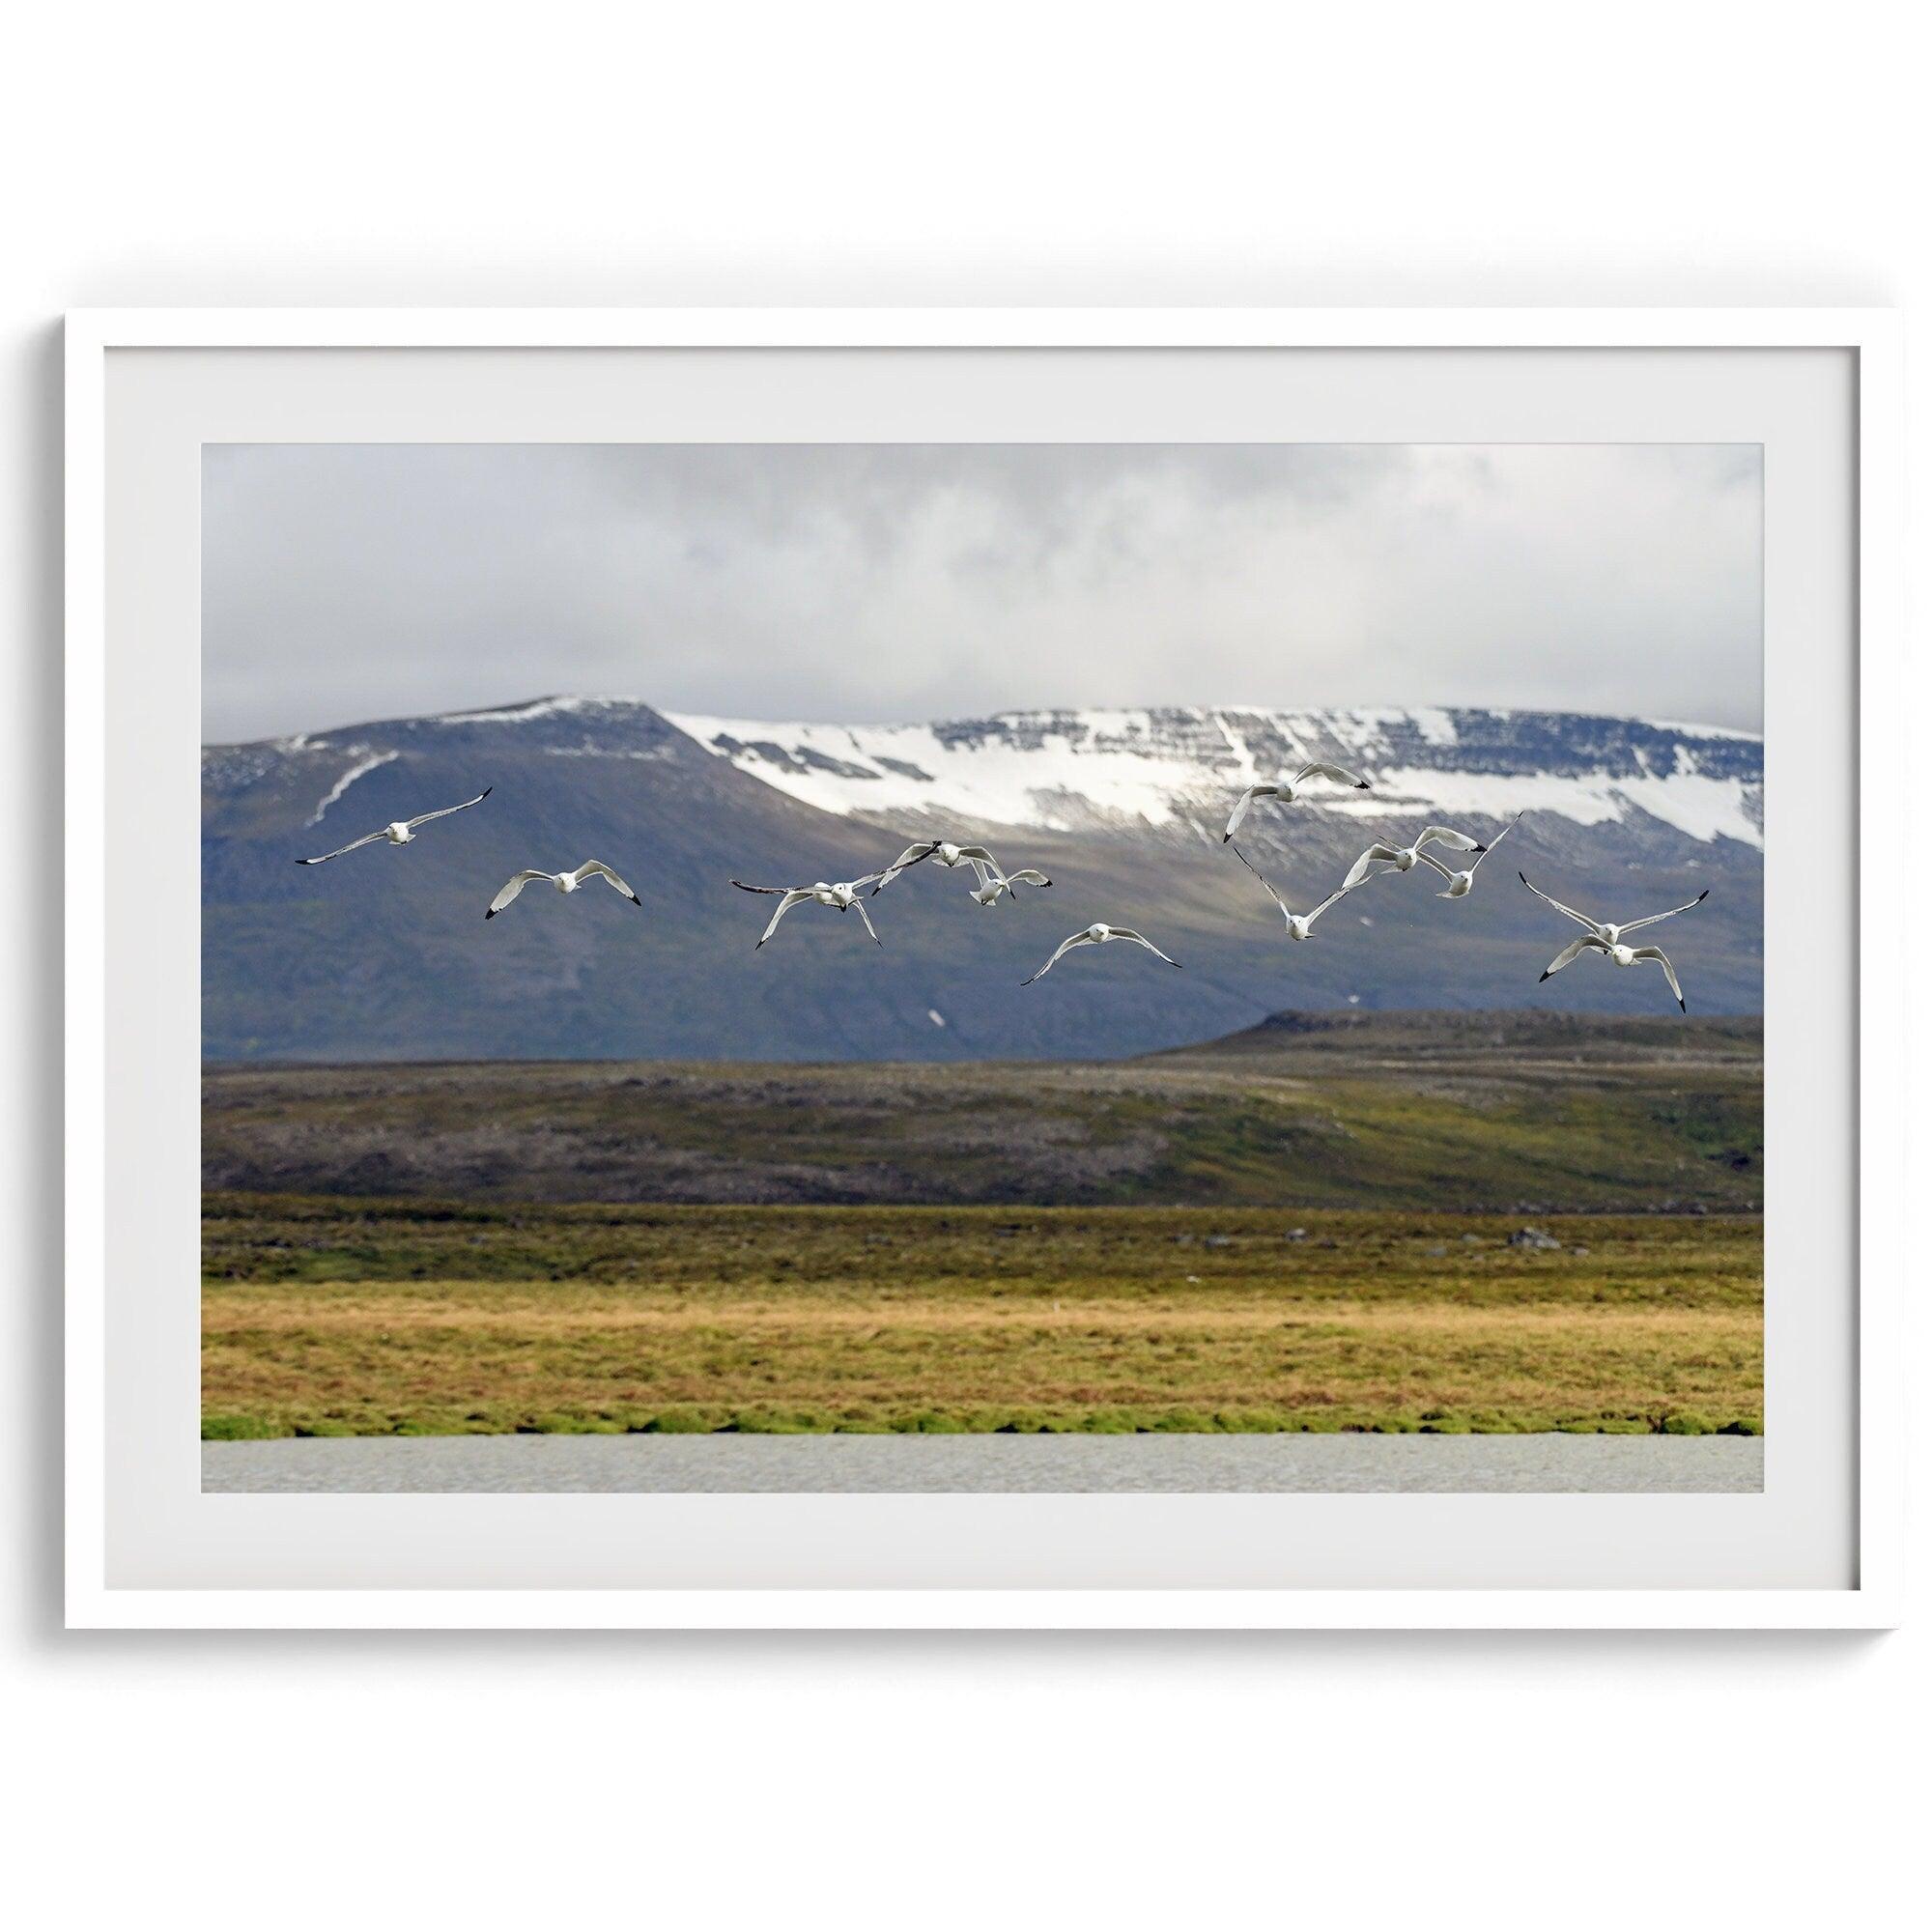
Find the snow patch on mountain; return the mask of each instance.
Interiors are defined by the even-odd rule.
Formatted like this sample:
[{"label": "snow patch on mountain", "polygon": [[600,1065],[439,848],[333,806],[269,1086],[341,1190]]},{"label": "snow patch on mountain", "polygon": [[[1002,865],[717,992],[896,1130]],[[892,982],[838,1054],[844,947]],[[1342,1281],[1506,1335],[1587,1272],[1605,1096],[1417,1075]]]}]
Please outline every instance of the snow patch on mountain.
[{"label": "snow patch on mountain", "polygon": [[1330,809],[1367,817],[1430,813],[1454,821],[1466,817],[1507,819],[1520,812],[1551,813],[1587,827],[1621,821],[1633,807],[1703,843],[1724,837],[1762,849],[1763,834],[1751,810],[1751,788],[1739,780],[1694,774],[1574,777],[1544,773],[1493,774],[1428,769],[1377,772],[1374,792],[1321,801]]},{"label": "snow patch on mountain", "polygon": [[1320,789],[1317,809],[1365,820],[1418,814],[1507,818],[1520,811],[1547,811],[1588,827],[1645,813],[1702,842],[1725,837],[1761,850],[1762,762],[1750,734],[1712,727],[1493,711],[1452,712],[1436,708],[1288,711],[1219,709],[1003,713],[987,719],[924,724],[840,725],[666,714],[668,722],[742,771],[812,807],[838,814],[908,814],[1059,830],[1192,824],[1224,808],[1241,786],[1313,759],[1338,760],[1363,772],[1375,788],[1365,793]]},{"label": "snow patch on mountain", "polygon": [[369,773],[396,759],[399,753],[393,750],[369,753],[345,770],[319,803],[306,822],[307,827],[319,825],[328,809],[338,801],[355,781]]},{"label": "snow patch on mountain", "polygon": [[1012,734],[957,726],[786,724],[667,714],[670,722],[746,772],[809,804],[841,814],[914,811],[948,813],[985,822],[1072,829],[1096,819],[1164,826],[1204,780],[1202,760],[1163,744],[1148,713],[1114,713],[1074,723],[1044,715],[1006,715],[990,724],[1019,725]]},{"label": "snow patch on mountain", "polygon": [[636,700],[555,696],[509,707],[440,714],[426,722],[454,724],[505,724],[525,723],[554,716],[573,714],[591,708],[605,708],[634,704]]}]

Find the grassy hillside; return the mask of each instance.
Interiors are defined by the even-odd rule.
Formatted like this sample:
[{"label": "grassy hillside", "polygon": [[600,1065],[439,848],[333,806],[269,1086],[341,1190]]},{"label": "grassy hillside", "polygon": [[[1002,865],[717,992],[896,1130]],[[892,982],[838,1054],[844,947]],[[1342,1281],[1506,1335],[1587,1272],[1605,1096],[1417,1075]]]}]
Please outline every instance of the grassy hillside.
[{"label": "grassy hillside", "polygon": [[204,1182],[213,1189],[492,1203],[1217,1205],[1542,1212],[1756,1211],[1763,1190],[1761,1023],[1753,1019],[1591,1019],[1555,1013],[1286,1013],[1241,1035],[1136,1061],[952,1065],[506,1063],[211,1069],[204,1080]]}]

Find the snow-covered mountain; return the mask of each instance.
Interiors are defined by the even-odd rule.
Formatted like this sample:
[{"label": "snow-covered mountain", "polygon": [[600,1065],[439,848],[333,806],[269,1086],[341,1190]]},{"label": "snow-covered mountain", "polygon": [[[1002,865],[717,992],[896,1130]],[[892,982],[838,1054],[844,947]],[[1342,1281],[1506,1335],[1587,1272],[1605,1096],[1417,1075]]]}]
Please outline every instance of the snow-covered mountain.
[{"label": "snow-covered mountain", "polygon": [[866,725],[781,724],[667,713],[670,722],[747,773],[819,810],[844,814],[922,813],[1068,832],[1193,824],[1211,816],[1236,788],[1317,759],[1341,763],[1372,778],[1373,792],[1320,797],[1323,810],[1373,822],[1403,812],[1498,819],[1535,810],[1589,827],[1646,815],[1700,842],[1725,838],[1762,849],[1762,739],[1719,727],[1560,714],[1440,708],[1297,711],[1220,708],[1016,712],[943,724]]},{"label": "snow-covered mountain", "polygon": [[[1473,710],[1273,711],[1238,708],[1008,713],[972,721],[900,725],[780,724],[662,714],[637,699],[549,697],[497,709],[365,724],[204,751],[204,1049],[211,1058],[400,1058],[605,1055],[706,1059],[1080,1057],[1129,1053],[1225,1034],[1286,1007],[1554,1007],[1607,1012],[1657,1010],[1656,977],[1577,967],[1541,986],[1536,976],[1562,939],[1560,919],[1520,888],[1514,870],[1612,918],[1713,893],[1667,930],[1693,1010],[1752,1011],[1761,1006],[1762,740],[1712,727],[1579,715]],[[1219,838],[1237,786],[1316,757],[1362,770],[1374,786],[1255,810],[1241,842],[1287,895],[1319,898],[1371,838],[1443,819],[1485,837],[1525,814],[1468,899],[1441,904],[1422,873],[1377,883],[1303,947],[1285,943],[1278,915]],[[856,922],[808,907],[753,954],[769,904],[731,891],[733,876],[770,885],[855,876],[891,858],[902,839],[943,828],[984,838],[1008,864],[1044,867],[1054,887],[987,910],[972,904],[957,875],[918,867],[871,906],[885,946],[873,948]],[[1187,965],[1184,975],[1140,973],[1106,948],[1022,993],[1017,984],[1066,932],[1096,918],[1141,925]],[[511,870],[611,862],[640,890],[643,914],[612,895],[533,896],[486,928],[481,909]],[[493,796],[399,851],[379,845],[319,868],[291,862],[488,786]]]}]

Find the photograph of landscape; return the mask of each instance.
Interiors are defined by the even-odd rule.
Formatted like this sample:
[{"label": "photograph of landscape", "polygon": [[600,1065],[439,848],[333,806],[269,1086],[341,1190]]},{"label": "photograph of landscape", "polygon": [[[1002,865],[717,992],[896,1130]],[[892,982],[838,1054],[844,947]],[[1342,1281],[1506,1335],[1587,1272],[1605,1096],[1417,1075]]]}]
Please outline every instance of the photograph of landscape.
[{"label": "photograph of landscape", "polygon": [[202,1438],[209,1489],[1759,1489],[1764,1405],[1762,475],[1755,446],[905,445],[211,445],[204,461]]}]

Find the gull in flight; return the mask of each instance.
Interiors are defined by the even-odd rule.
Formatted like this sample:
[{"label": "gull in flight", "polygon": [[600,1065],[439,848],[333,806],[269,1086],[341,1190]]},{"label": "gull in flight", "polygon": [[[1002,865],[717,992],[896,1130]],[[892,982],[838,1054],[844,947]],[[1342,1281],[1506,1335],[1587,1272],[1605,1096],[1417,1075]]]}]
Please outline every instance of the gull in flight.
[{"label": "gull in flight", "polygon": [[1621,943],[1607,943],[1593,933],[1581,936],[1565,948],[1540,977],[1539,983],[1566,966],[1587,950],[1601,952],[1619,967],[1630,967],[1652,960],[1659,964],[1682,1010],[1688,1012],[1681,987],[1671,963],[1662,950],[1654,946],[1632,947]]},{"label": "gull in flight", "polygon": [[493,785],[475,797],[455,806],[421,814],[411,819],[396,821],[345,846],[311,859],[298,859],[296,863],[302,865],[317,865],[380,840],[385,840],[396,847],[413,841],[416,827],[478,804],[490,795]]},{"label": "gull in flight", "polygon": [[[1531,892],[1567,917],[1584,927],[1594,941],[1601,947],[1614,948],[1620,944],[1623,935],[1693,908],[1710,895],[1708,888],[1692,900],[1664,912],[1618,924],[1598,922],[1535,888],[1520,870],[1519,878]],[[1575,958],[1577,949],[1573,947],[1551,971]]]},{"label": "gull in flight", "polygon": [[821,904],[838,911],[857,910],[867,932],[876,944],[882,945],[862,901],[862,895],[869,889],[874,892],[887,875],[875,872],[851,882],[818,882],[811,886],[791,888],[753,886],[734,879],[729,882],[738,889],[750,893],[779,896],[781,901],[753,950],[759,950],[772,937],[782,918],[794,907],[810,902]]},{"label": "gull in flight", "polygon": [[1037,868],[1023,867],[1010,874],[1003,874],[986,862],[973,859],[972,865],[979,882],[971,896],[982,906],[991,907],[1015,886],[1026,885],[1041,888],[1051,887],[1051,880]]},{"label": "gull in flight", "polygon": [[1332,893],[1305,916],[1294,913],[1272,885],[1246,857],[1237,845],[1234,847],[1236,854],[1263,885],[1283,914],[1289,937],[1297,942],[1308,938],[1315,919],[1345,896],[1351,888],[1345,886]]},{"label": "gull in flight", "polygon": [[966,863],[980,872],[983,867],[1003,877],[997,863],[988,849],[980,845],[961,845],[949,840],[921,840],[908,845],[898,858],[873,877],[878,883],[871,888],[874,894],[895,879],[901,871],[929,858],[944,867],[952,868]]},{"label": "gull in flight", "polygon": [[1344,881],[1345,889],[1351,889],[1370,876],[1372,867],[1379,862],[1387,871],[1406,872],[1413,868],[1424,858],[1424,848],[1433,843],[1457,851],[1482,853],[1489,849],[1483,843],[1452,828],[1432,825],[1425,828],[1409,846],[1398,846],[1379,840],[1373,844],[1354,862]]},{"label": "gull in flight", "polygon": [[642,902],[629,885],[611,867],[595,860],[585,862],[574,870],[552,873],[536,869],[525,869],[512,876],[495,896],[485,916],[487,922],[508,907],[528,884],[538,881],[550,883],[561,894],[571,894],[591,877],[602,877],[614,889],[639,906]]},{"label": "gull in flight", "polygon": [[1041,978],[1069,951],[1082,946],[1102,944],[1117,940],[1124,940],[1138,944],[1171,966],[1179,967],[1179,963],[1169,957],[1142,934],[1134,929],[1111,926],[1101,923],[1095,923],[1065,939],[1044,965],[1020,984],[1027,985]]},{"label": "gull in flight", "polygon": [[1488,853],[1513,830],[1522,814],[1519,812],[1490,845],[1480,849],[1475,859],[1466,870],[1455,871],[1427,852],[1420,854],[1421,860],[1450,882],[1448,890],[1436,895],[1445,898],[1460,898],[1471,892],[1475,872]]},{"label": "gull in flight", "polygon": [[1224,842],[1231,841],[1256,799],[1277,799],[1284,804],[1293,804],[1303,796],[1309,780],[1320,778],[1354,788],[1370,789],[1368,781],[1345,768],[1329,763],[1317,762],[1304,765],[1291,780],[1285,772],[1272,781],[1248,786],[1237,796],[1224,833]]}]

